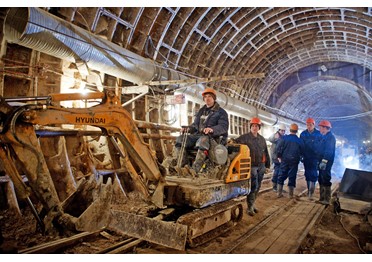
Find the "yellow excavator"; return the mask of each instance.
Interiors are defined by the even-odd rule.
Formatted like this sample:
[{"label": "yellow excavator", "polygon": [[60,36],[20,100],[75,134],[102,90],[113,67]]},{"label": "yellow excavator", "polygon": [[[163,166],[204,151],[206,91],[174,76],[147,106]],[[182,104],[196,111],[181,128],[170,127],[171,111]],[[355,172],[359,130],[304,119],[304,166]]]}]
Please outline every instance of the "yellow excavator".
[{"label": "yellow excavator", "polygon": [[[159,164],[154,153],[143,139],[131,115],[123,108],[117,95],[111,91],[83,94],[52,94],[43,98],[35,97],[36,104],[20,104],[6,98],[1,98],[0,107],[1,130],[0,137],[0,156],[6,173],[14,184],[19,198],[28,202],[41,229],[46,233],[57,230],[61,234],[95,230],[106,228],[127,235],[183,251],[187,245],[192,247],[202,244],[219,235],[238,223],[243,215],[243,202],[250,189],[250,178],[251,164],[249,148],[245,145],[237,144],[226,145],[228,154],[225,162],[217,164],[211,160],[203,176],[189,175],[187,171]],[[111,158],[116,159],[110,172],[114,176],[106,176],[98,173],[80,178],[77,182],[76,189],[61,201],[56,189],[59,185],[52,178],[53,172],[70,168],[67,163],[51,170],[47,163],[39,140],[47,133],[52,133],[56,136],[73,136],[106,137],[109,144]],[[91,100],[98,101],[97,105],[86,108],[67,108],[60,106],[60,101]],[[115,186],[123,189],[124,201],[113,203],[116,193]],[[95,127],[97,130],[80,129],[85,126]],[[37,209],[35,202],[41,203],[42,211]],[[127,197],[132,193],[139,197]],[[95,165],[90,163],[93,170]]]}]

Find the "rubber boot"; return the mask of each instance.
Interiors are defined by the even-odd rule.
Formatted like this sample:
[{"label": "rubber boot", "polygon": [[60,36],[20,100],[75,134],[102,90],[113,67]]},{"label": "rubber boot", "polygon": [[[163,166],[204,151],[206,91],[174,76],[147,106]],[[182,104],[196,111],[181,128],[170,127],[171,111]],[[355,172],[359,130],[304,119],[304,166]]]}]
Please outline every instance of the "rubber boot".
[{"label": "rubber boot", "polygon": [[289,188],[289,198],[291,198],[292,200],[294,193],[294,187],[292,186],[287,187]]},{"label": "rubber boot", "polygon": [[277,183],[272,182],[272,188],[274,192],[277,192]]},{"label": "rubber boot", "polygon": [[279,198],[283,197],[283,185],[279,184],[278,185],[277,197]]},{"label": "rubber boot", "polygon": [[329,186],[325,186],[324,189],[324,197],[323,201],[320,201],[320,203],[324,205],[328,205],[330,204],[331,194],[331,187]]},{"label": "rubber boot", "polygon": [[251,192],[247,197],[247,204],[248,208],[247,213],[248,215],[253,216],[255,215],[254,208],[255,197],[255,193],[253,191],[253,193]]},{"label": "rubber boot", "polygon": [[199,149],[197,152],[197,154],[194,162],[192,166],[192,167],[196,173],[198,173],[200,172],[205,160],[206,156],[204,152],[204,151]]},{"label": "rubber boot", "polygon": [[308,196],[309,200],[313,200],[313,196],[315,189],[315,182],[311,182],[309,183],[309,187]]},{"label": "rubber boot", "polygon": [[321,185],[320,186],[320,197],[318,201],[316,202],[321,203],[325,200],[325,187]]},{"label": "rubber boot", "polygon": [[255,213],[258,213],[260,211],[256,208],[255,204],[255,200],[256,201],[258,197],[258,193],[260,192],[256,191],[255,193],[255,197],[253,205],[253,209]]}]

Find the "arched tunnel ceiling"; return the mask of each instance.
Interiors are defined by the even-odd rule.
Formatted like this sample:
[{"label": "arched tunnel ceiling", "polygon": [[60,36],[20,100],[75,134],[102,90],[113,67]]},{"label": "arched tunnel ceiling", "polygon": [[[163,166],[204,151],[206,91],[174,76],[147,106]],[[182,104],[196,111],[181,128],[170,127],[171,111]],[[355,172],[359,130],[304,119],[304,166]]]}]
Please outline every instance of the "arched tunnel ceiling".
[{"label": "arched tunnel ceiling", "polygon": [[[220,76],[242,76],[254,73],[265,73],[265,78],[212,82],[207,84],[232,97],[240,99],[261,109],[279,113],[284,111],[292,115],[294,119],[302,121],[311,115],[319,119],[330,116],[337,117],[364,114],[368,116],[354,118],[367,131],[363,133],[370,136],[372,126],[371,109],[372,77],[372,7],[347,7],[343,8],[329,7],[269,7],[130,7],[92,8],[84,7],[72,8],[62,7],[60,8],[46,8],[49,12],[85,29],[135,53],[154,60],[171,69],[179,71],[191,78],[200,78]],[[302,78],[305,68],[317,69],[304,82]],[[338,68],[349,67],[346,76],[343,70],[323,70],[323,65],[327,68]],[[315,76],[335,78],[326,80]],[[336,126],[343,121],[334,121]]]},{"label": "arched tunnel ceiling", "polygon": [[[356,86],[345,81],[332,79],[324,79],[322,80],[312,81],[303,84],[298,87],[293,88],[287,91],[288,95],[283,95],[278,103],[278,107],[282,110],[285,110],[290,117],[303,115],[304,116],[311,116],[319,121],[323,118],[332,120],[333,119],[342,118],[351,114],[354,115],[359,113],[363,110],[361,98],[358,95],[358,91]],[[329,97],[329,92],[332,92],[332,101]],[[368,101],[372,104],[372,99]]]}]

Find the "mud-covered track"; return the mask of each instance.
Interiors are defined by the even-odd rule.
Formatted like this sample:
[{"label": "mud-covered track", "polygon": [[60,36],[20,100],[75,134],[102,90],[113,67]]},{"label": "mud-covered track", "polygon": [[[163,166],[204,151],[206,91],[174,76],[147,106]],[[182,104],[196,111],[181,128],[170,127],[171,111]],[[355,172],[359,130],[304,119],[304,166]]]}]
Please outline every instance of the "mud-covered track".
[{"label": "mud-covered track", "polygon": [[[259,254],[295,254],[303,241],[312,228],[322,216],[326,206],[310,200],[303,196],[307,191],[306,189],[298,194],[292,199],[264,219],[254,227],[250,229],[240,237],[234,241],[232,241],[233,244],[221,251],[221,253],[228,254],[240,253]],[[335,191],[337,187],[333,187],[333,191]]]},{"label": "mud-covered track", "polygon": [[[32,253],[85,253],[108,254],[133,253],[144,253],[148,254],[159,253],[167,254],[172,253],[190,254],[201,253],[218,253],[223,254],[246,253],[296,253],[299,245],[322,214],[323,206],[307,199],[306,195],[307,191],[302,173],[300,172],[297,180],[298,184],[295,191],[296,195],[295,199],[289,199],[285,193],[284,198],[276,199],[276,193],[272,191],[270,178],[272,174],[266,174],[267,176],[261,186],[259,201],[265,201],[269,200],[275,204],[275,209],[267,210],[261,209],[257,217],[250,217],[245,214],[243,220],[237,225],[238,229],[233,228],[228,232],[207,243],[195,248],[188,247],[185,251],[179,251],[147,242],[141,239],[132,238],[109,231],[103,229],[99,232],[92,233],[88,236],[89,233],[82,233],[80,241],[78,235],[74,236],[69,239],[60,240],[59,246],[52,246],[56,243],[49,242],[44,244],[44,247],[35,247],[30,250],[23,250],[23,252]],[[280,221],[290,224],[290,238],[294,243],[287,242],[282,244],[285,233],[283,233],[281,227],[284,227],[283,232],[287,229]],[[274,250],[269,247],[279,245],[288,246],[286,249]],[[213,247],[222,239],[225,244],[217,248]],[[296,237],[292,236],[295,229],[299,232]],[[276,243],[270,243],[267,239],[276,239]],[[308,213],[313,213],[312,218],[309,217]]]}]

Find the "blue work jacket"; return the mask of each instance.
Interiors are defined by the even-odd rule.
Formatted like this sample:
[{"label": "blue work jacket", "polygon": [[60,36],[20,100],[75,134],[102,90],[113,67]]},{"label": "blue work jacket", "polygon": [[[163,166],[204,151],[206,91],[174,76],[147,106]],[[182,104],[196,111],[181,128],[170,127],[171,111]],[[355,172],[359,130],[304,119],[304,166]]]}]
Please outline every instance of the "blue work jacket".
[{"label": "blue work jacket", "polygon": [[298,136],[294,134],[290,134],[282,137],[283,138],[279,140],[277,147],[277,154],[278,158],[281,158],[282,162],[284,162],[290,164],[297,164],[299,163],[302,156],[303,156],[304,144],[303,140],[298,137]]}]

